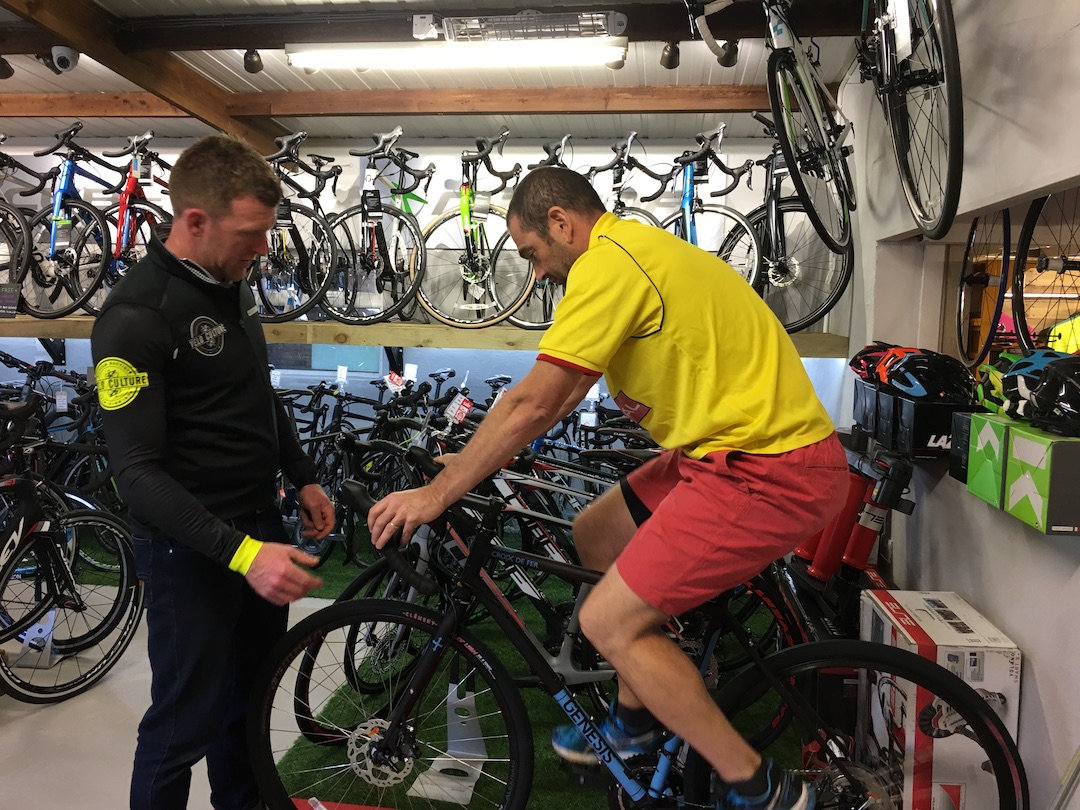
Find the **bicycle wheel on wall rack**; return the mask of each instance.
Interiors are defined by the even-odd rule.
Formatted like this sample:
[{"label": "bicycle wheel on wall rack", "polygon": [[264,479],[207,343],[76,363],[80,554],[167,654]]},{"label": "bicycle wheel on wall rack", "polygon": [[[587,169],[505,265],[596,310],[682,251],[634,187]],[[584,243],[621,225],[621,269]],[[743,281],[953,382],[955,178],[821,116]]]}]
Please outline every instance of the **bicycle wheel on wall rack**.
[{"label": "bicycle wheel on wall rack", "polygon": [[1022,351],[1026,356],[1036,349],[1044,348],[1071,353],[1080,351],[1080,189],[1072,189],[1040,198],[1031,203],[1018,239],[1013,274],[1012,306],[1015,328]]},{"label": "bicycle wheel on wall rack", "polygon": [[[813,224],[801,199],[789,197],[778,201],[775,233],[768,233],[767,209],[764,205],[751,212],[747,218],[761,243],[763,265],[755,288],[789,333],[808,328],[822,320],[839,302],[850,283],[854,266],[854,249],[852,244],[838,254],[826,244]],[[740,227],[730,233],[720,251],[722,257],[746,238]]]},{"label": "bicycle wheel on wall rack", "polygon": [[[296,803],[315,795],[328,806],[431,808],[434,802],[450,802],[461,807],[523,809],[532,783],[533,749],[529,718],[513,680],[488,647],[464,630],[440,639],[437,627],[440,615],[420,606],[381,600],[364,600],[335,604],[296,624],[271,653],[252,690],[257,702],[248,716],[249,748],[261,794],[272,810],[294,810]],[[419,651],[434,644],[447,649],[411,714],[406,739],[397,748],[411,751],[396,770],[375,756],[391,715],[405,695],[406,673]],[[360,692],[349,683],[351,666],[363,671],[366,689]]]},{"label": "bicycle wheel on wall rack", "polygon": [[81,200],[66,199],[61,206],[56,247],[50,256],[53,218],[52,207],[43,209],[34,214],[28,223],[30,238],[30,257],[19,280],[21,287],[21,309],[35,317],[49,319],[63,317],[80,309],[103,282],[111,253],[108,225],[101,212]]},{"label": "bicycle wheel on wall rack", "polygon": [[[907,202],[919,228],[928,238],[937,239],[945,235],[953,223],[961,190],[963,155],[963,100],[957,43],[950,0],[907,0],[896,4],[909,15],[911,35],[910,55],[898,60],[895,23],[886,27],[883,34],[890,42],[878,42],[876,48],[879,64],[875,81],[888,124],[901,182]],[[891,57],[895,64],[884,66],[879,61]]]},{"label": "bicycle wheel on wall rack", "polygon": [[[967,792],[972,798],[979,790],[979,810],[1028,810],[1030,803],[1026,774],[1016,746],[992,704],[993,695],[980,693],[938,664],[901,649],[860,641],[826,641],[788,647],[765,658],[774,679],[766,678],[758,668],[749,668],[723,686],[716,700],[737,730],[746,733],[759,729],[761,716],[774,716],[787,705],[795,716],[783,732],[760,751],[786,769],[795,770],[815,785],[818,808],[898,808],[912,805],[914,758],[943,748],[941,737],[963,735],[964,757],[969,760]],[[700,755],[691,751],[684,774],[687,803],[714,806],[722,785]],[[805,705],[794,703],[779,693],[776,682],[792,689]],[[816,737],[827,742],[828,753]]]},{"label": "bicycle wheel on wall rack", "polygon": [[430,223],[424,231],[426,258],[423,276],[417,291],[417,299],[423,309],[441,323],[462,328],[479,328],[499,323],[507,319],[531,294],[535,281],[530,264],[519,256],[506,228],[505,210],[492,205],[483,222],[476,222],[471,239],[466,239],[458,209],[448,211]]},{"label": "bicycle wheel on wall rack", "polygon": [[279,205],[278,221],[268,234],[268,254],[256,258],[249,270],[248,281],[259,304],[259,318],[265,322],[282,322],[292,320],[305,314],[321,301],[332,280],[338,257],[337,244],[325,219],[310,208],[286,200]]},{"label": "bicycle wheel on wall rack", "polygon": [[413,216],[385,204],[377,216],[370,215],[362,204],[345,211],[330,222],[338,247],[339,255],[332,281],[325,294],[323,309],[333,318],[347,324],[367,324],[389,320],[412,302],[423,276],[425,259],[424,241],[419,225]]},{"label": "bicycle wheel on wall rack", "polygon": [[[768,66],[768,87],[776,133],[793,183],[809,218],[826,244],[837,253],[843,251],[851,241],[851,222],[850,211],[854,209],[853,187],[844,156],[835,144],[835,134],[841,130],[829,100],[822,97],[817,87],[805,85],[797,67],[795,57],[789,50],[781,49],[770,54]],[[822,126],[811,112],[816,105],[820,107],[827,119]]]},{"label": "bicycle wheel on wall rack", "polygon": [[122,246],[119,257],[110,253],[108,266],[102,286],[84,304],[82,309],[89,314],[96,316],[113,286],[139,261],[146,256],[148,244],[154,236],[162,240],[166,238],[173,217],[162,208],[145,200],[130,200],[125,218],[126,235],[119,232],[119,203],[108,208],[102,213],[109,225],[111,242],[114,247],[119,242]]},{"label": "bicycle wheel on wall rack", "polygon": [[[687,241],[692,241],[699,247],[723,259],[752,286],[756,286],[761,268],[761,253],[757,234],[745,217],[734,209],[724,206],[704,206],[701,210],[695,211],[693,219],[694,234],[692,239],[683,233],[684,227],[682,212],[677,211],[662,221],[662,227]],[[736,238],[728,239],[733,234],[740,234]]]},{"label": "bicycle wheel on wall rack", "polygon": [[1010,211],[1006,208],[994,213],[975,218],[972,223],[965,246],[957,293],[956,323],[959,357],[969,368],[977,367],[987,356],[995,340],[999,338],[999,323],[1006,297],[1011,288],[1010,279]]},{"label": "bicycle wheel on wall rack", "polygon": [[19,209],[0,199],[0,283],[18,283],[29,256],[29,232],[27,220]]}]

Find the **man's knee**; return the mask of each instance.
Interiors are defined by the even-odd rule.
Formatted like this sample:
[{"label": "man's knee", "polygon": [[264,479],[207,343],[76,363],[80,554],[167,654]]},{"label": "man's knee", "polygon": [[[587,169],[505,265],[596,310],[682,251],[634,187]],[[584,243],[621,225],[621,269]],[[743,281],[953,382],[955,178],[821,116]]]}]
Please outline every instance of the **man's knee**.
[{"label": "man's knee", "polygon": [[623,581],[616,568],[612,568],[607,575],[596,587],[582,607],[579,617],[581,628],[585,635],[602,654],[610,660],[612,652],[623,649],[641,637],[658,631],[666,616],[635,595]]}]

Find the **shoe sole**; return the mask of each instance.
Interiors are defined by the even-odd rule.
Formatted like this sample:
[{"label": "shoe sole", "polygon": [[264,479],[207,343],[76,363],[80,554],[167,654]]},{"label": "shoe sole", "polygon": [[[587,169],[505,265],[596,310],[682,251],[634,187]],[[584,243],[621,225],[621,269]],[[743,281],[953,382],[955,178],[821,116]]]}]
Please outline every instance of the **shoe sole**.
[{"label": "shoe sole", "polygon": [[581,766],[591,766],[595,767],[599,766],[599,761],[595,754],[592,750],[580,751],[562,747],[553,742],[551,743],[554,751],[559,758],[568,763]]}]

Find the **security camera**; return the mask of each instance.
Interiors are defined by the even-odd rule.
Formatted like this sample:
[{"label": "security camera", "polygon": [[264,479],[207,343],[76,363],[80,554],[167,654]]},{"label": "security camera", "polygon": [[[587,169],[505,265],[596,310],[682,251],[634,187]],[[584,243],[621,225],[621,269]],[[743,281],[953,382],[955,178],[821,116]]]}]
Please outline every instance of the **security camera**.
[{"label": "security camera", "polygon": [[62,73],[69,72],[75,69],[78,64],[80,53],[72,48],[64,46],[54,46],[51,50],[51,57],[53,64],[57,70]]}]

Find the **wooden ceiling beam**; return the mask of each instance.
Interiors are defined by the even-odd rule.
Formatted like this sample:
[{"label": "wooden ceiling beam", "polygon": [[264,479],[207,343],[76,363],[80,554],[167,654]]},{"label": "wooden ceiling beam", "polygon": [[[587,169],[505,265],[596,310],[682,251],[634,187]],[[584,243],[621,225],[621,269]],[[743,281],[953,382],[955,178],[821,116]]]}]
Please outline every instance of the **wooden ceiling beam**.
[{"label": "wooden ceiling beam", "polygon": [[[412,15],[399,9],[394,12],[356,12],[342,6],[291,13],[274,13],[278,6],[259,13],[117,19],[116,24],[116,43],[125,52],[208,50],[261,48],[282,49],[286,42],[356,41],[361,42],[412,41]],[[861,26],[861,0],[801,0],[792,7],[792,24],[802,37],[858,36]],[[638,3],[616,6],[628,18],[626,35],[633,41],[684,41],[696,38],[685,10],[679,3]],[[738,3],[708,18],[710,27],[717,38],[761,39],[765,34],[765,20],[758,3]],[[0,54],[43,53],[57,42],[44,33],[26,25],[0,26]],[[475,7],[441,12],[441,16],[476,16]],[[484,15],[512,14],[519,9],[484,9]],[[545,12],[581,10],[581,6],[544,7]]]},{"label": "wooden ceiling beam", "polygon": [[[125,78],[209,125],[243,139],[264,153],[274,151],[273,130],[262,123],[236,120],[227,112],[228,93],[200,75],[172,55],[164,52],[125,53],[116,45],[115,35],[119,21],[86,0],[0,0],[0,6],[42,29],[62,43],[83,53]],[[55,113],[46,107],[50,116]]]},{"label": "wooden ceiling beam", "polygon": [[94,118],[132,118],[137,117],[160,118],[188,118],[189,113],[151,93],[49,93],[45,94],[5,94],[0,97],[0,108],[4,117],[16,118],[41,117],[46,114],[50,117],[69,119]]},{"label": "wooden ceiling beam", "polygon": [[376,115],[546,114],[580,114],[714,112],[747,112],[770,109],[765,85],[712,85],[705,86],[572,87],[519,89],[483,89],[449,88],[414,90],[359,91],[318,91],[234,94],[229,103],[229,113],[237,117],[256,116],[290,117]]}]

